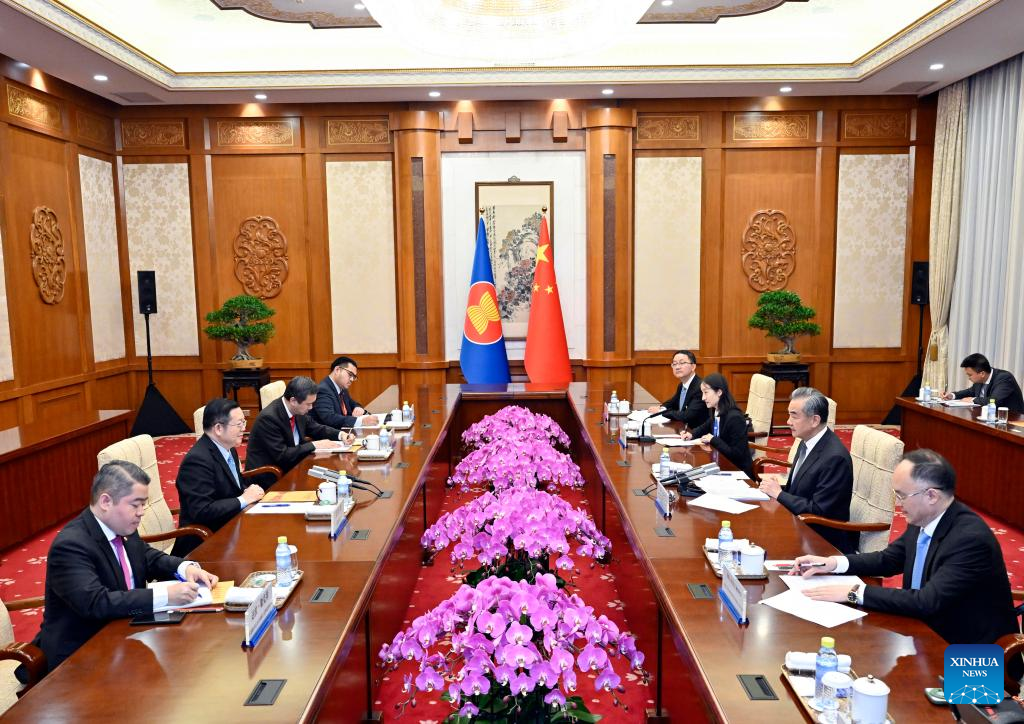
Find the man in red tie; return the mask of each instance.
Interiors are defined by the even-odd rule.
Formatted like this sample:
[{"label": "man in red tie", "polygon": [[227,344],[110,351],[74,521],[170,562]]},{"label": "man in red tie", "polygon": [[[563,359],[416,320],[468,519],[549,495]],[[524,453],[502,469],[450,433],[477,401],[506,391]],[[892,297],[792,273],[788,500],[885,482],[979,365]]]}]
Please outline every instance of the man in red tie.
[{"label": "man in red tie", "polygon": [[[93,480],[89,507],[62,529],[52,543],[47,560],[44,619],[40,631],[33,643],[45,652],[48,670],[55,668],[111,620],[153,612],[164,607],[187,604],[195,600],[200,586],[214,587],[219,579],[195,562],[168,555],[142,541],[137,532],[148,496],[149,476],[134,463],[123,461],[112,461],[101,468]],[[166,581],[179,580],[167,587],[151,589],[146,587],[148,581]]]}]

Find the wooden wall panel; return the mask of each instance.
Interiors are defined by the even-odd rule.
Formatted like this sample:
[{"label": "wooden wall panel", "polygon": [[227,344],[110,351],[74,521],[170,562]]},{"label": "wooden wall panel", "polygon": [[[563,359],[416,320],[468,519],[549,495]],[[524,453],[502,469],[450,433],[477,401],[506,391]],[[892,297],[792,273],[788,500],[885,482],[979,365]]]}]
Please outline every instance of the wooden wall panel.
[{"label": "wooden wall panel", "polygon": [[[8,183],[6,189],[6,228],[4,257],[7,275],[9,308],[16,375],[19,385],[25,386],[82,373],[85,369],[81,326],[88,321],[81,316],[79,261],[76,240],[76,223],[71,212],[67,150],[65,143],[10,126],[5,145],[5,175],[17,183]],[[55,211],[63,241],[66,269],[63,299],[55,304],[45,303],[33,276],[29,244],[34,208],[45,206]]]},{"label": "wooden wall panel", "polygon": [[[216,246],[217,272],[216,278],[218,304],[230,297],[245,292],[235,273],[233,245],[243,221],[254,216],[271,217],[287,241],[288,272],[279,294],[263,300],[275,310],[275,334],[269,343],[257,348],[269,365],[279,362],[296,362],[310,359],[309,297],[307,239],[302,156],[295,155],[262,155],[258,156],[220,155],[212,159],[214,238]],[[227,360],[233,353],[231,345],[221,344],[218,359]],[[316,260],[318,267],[324,260]]]},{"label": "wooden wall panel", "polygon": [[35,420],[41,420],[72,416],[77,411],[87,407],[85,389],[82,385],[74,385],[51,390],[32,397],[35,405]]}]

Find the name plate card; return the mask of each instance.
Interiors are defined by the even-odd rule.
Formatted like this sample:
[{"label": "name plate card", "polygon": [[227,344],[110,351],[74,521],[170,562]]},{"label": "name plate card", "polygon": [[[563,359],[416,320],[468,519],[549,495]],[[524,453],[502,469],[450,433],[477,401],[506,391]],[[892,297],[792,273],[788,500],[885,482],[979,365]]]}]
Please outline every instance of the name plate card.
[{"label": "name plate card", "polygon": [[722,585],[719,591],[719,595],[738,624],[744,624],[750,622],[747,615],[748,597],[746,589],[739,580],[731,567],[726,566],[722,568]]},{"label": "name plate card", "polygon": [[269,627],[272,620],[276,615],[277,611],[274,605],[274,584],[266,584],[257,598],[246,608],[244,616],[244,635],[243,648],[254,648]]},{"label": "name plate card", "polygon": [[656,483],[656,491],[655,504],[658,511],[665,519],[671,517],[670,500],[668,491],[659,479]]},{"label": "name plate card", "polygon": [[331,512],[329,538],[335,541],[346,524],[348,507],[342,499],[338,504],[333,507]]}]

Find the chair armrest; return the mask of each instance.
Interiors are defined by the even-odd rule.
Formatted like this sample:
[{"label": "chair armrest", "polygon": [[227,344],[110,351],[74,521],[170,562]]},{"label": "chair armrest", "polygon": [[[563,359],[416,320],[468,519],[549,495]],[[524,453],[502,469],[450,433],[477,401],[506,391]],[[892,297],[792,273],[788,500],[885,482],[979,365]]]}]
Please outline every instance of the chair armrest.
[{"label": "chair armrest", "polygon": [[175,516],[180,514],[180,508],[169,508],[169,511],[172,516]]},{"label": "chair armrest", "polygon": [[41,596],[24,598],[9,600],[3,602],[8,611],[16,611],[45,606],[45,597]]},{"label": "chair armrest", "polygon": [[163,533],[141,536],[142,540],[146,542],[157,542],[180,538],[186,536],[196,536],[206,540],[212,535],[212,531],[208,527],[197,525],[192,525],[171,530]]},{"label": "chair armrest", "polygon": [[858,523],[839,521],[812,514],[801,514],[796,517],[803,522],[809,524],[815,524],[840,530],[856,532],[879,532],[889,530],[892,524],[884,523]]},{"label": "chair armrest", "polygon": [[260,475],[269,474],[273,474],[275,482],[281,478],[283,474],[280,468],[270,465],[265,465],[243,472],[241,477],[246,479]]},{"label": "chair armrest", "polygon": [[[1004,650],[1004,662],[1008,662],[1012,657],[1021,655],[1024,651],[1024,634],[1018,633],[1006,634],[994,642]],[[1020,690],[1020,682],[1015,681],[1009,674],[1010,667],[1004,665],[1004,688],[1009,692],[1015,695],[1019,694]]]},{"label": "chair armrest", "polygon": [[763,432],[751,431],[747,433],[747,438],[749,442],[752,442],[759,439],[764,438],[769,438],[769,432]]},{"label": "chair armrest", "polygon": [[19,697],[41,679],[46,669],[46,658],[41,649],[29,643],[23,642],[15,642],[0,649],[0,660],[12,660],[17,661],[24,665],[28,673],[26,685],[18,694]]},{"label": "chair armrest", "polygon": [[[1014,600],[1024,600],[1024,590],[1012,590],[1011,595]],[[7,607],[10,608],[10,606]]]},{"label": "chair armrest", "polygon": [[[753,467],[754,472],[759,476],[765,472],[765,468],[770,465],[774,465],[788,468],[792,467],[792,463],[785,460],[779,460],[772,458],[762,457],[754,460]],[[754,445],[750,445],[751,448],[762,449],[769,449]]]}]

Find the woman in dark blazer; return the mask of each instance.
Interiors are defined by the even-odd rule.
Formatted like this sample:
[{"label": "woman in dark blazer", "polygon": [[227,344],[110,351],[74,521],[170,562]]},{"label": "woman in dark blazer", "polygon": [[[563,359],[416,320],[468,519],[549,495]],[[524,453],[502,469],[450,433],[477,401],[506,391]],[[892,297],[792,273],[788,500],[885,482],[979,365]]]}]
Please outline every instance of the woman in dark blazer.
[{"label": "woman in dark blazer", "polygon": [[706,376],[701,382],[702,398],[707,407],[713,414],[708,420],[691,431],[682,432],[683,439],[700,438],[702,443],[710,445],[721,452],[738,469],[746,473],[751,479],[755,478],[753,471],[753,462],[748,442],[746,418],[744,414],[737,406],[724,377],[718,373],[713,373]]}]

